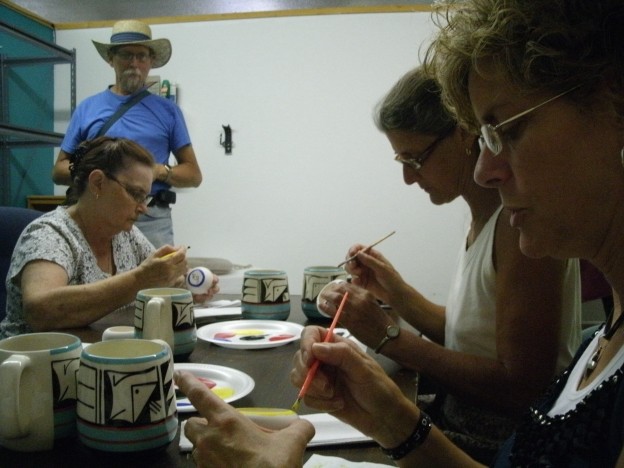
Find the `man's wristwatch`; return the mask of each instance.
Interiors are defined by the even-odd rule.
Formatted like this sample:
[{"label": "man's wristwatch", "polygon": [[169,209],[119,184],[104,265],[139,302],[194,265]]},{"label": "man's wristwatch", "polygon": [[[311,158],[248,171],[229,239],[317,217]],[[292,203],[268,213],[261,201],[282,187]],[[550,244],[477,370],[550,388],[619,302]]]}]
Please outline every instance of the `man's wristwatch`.
[{"label": "man's wristwatch", "polygon": [[379,344],[374,350],[375,353],[379,353],[383,346],[389,341],[398,337],[400,333],[400,327],[393,325],[389,325],[386,329],[386,334]]}]

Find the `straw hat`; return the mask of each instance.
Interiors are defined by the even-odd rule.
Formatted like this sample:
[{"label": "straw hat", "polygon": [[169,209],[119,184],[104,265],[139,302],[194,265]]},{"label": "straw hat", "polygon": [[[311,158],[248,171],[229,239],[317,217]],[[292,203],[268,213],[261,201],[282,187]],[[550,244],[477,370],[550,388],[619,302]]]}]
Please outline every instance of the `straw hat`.
[{"label": "straw hat", "polygon": [[151,28],[146,24],[140,21],[134,20],[121,20],[114,24],[109,44],[92,41],[98,52],[105,61],[109,62],[109,51],[111,48],[125,45],[142,45],[148,47],[153,51],[155,58],[154,57],[152,68],[158,68],[163,66],[169,61],[172,51],[171,44],[168,39],[156,39],[152,40]]}]

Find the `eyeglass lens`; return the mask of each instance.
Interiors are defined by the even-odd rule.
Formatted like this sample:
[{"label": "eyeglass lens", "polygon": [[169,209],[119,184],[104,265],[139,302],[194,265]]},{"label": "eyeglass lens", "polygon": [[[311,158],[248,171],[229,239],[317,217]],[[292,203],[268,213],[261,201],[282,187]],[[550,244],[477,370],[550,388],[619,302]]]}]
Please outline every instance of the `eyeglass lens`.
[{"label": "eyeglass lens", "polygon": [[[499,128],[512,122],[517,120],[522,117],[533,112],[538,109],[566,95],[579,88],[582,85],[577,85],[546,100],[524,111],[519,113],[512,117],[494,126],[490,124],[485,124],[480,127],[481,135],[490,151],[495,155],[500,154],[503,146],[499,131]],[[484,150],[482,146],[480,150]],[[481,145],[481,140],[479,144]]]},{"label": "eyeglass lens", "polygon": [[479,140],[480,149],[483,150],[483,145],[484,143],[493,154],[498,155],[502,150],[502,143],[499,136],[498,132],[495,127],[490,124],[486,124],[481,127],[481,136]]},{"label": "eyeglass lens", "polygon": [[438,144],[448,136],[448,133],[438,137],[424,150],[418,155],[414,157],[406,158],[398,154],[395,157],[395,161],[408,166],[415,170],[419,170],[427,159],[433,152]]},{"label": "eyeglass lens", "polygon": [[127,186],[121,182],[115,177],[111,175],[107,174],[108,178],[114,181],[121,186],[124,190],[136,203],[140,204],[144,204],[148,205],[152,200],[153,196],[149,194],[145,195],[143,193],[133,189]]},{"label": "eyeglass lens", "polygon": [[126,51],[119,51],[118,53],[117,51],[117,56],[122,60],[130,62],[131,61],[135,58],[136,58],[138,62],[145,62],[150,56],[150,54],[145,52],[134,53]]}]

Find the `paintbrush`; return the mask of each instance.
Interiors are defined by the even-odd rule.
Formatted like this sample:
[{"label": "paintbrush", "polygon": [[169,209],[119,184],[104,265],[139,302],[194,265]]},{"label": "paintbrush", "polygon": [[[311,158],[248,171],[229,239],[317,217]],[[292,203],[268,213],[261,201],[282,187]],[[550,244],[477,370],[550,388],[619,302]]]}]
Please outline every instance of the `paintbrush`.
[{"label": "paintbrush", "polygon": [[336,266],[340,267],[352,260],[356,259],[359,253],[363,252],[367,252],[374,247],[380,243],[396,233],[396,231],[392,231],[392,232],[361,250],[359,251],[354,255],[348,258]]},{"label": "paintbrush", "polygon": [[[177,253],[180,250],[176,250],[174,251],[169,253],[161,257],[160,258],[164,260],[165,259],[169,258]],[[187,246],[187,250],[189,250],[191,247],[192,246]]]},{"label": "paintbrush", "polygon": [[[292,411],[297,412],[301,401],[307,392],[316,373],[321,361],[315,360],[308,371],[306,377],[295,402],[291,408]],[[338,322],[349,293],[346,291],[339,306],[325,338],[323,342],[328,342],[332,339],[334,330]]]}]

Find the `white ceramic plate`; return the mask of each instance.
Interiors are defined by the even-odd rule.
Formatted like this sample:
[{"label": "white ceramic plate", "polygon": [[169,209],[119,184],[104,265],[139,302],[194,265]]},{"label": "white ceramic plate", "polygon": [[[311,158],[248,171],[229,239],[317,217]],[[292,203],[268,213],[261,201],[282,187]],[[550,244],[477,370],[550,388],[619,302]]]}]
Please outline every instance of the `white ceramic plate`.
[{"label": "white ceramic plate", "polygon": [[281,346],[299,339],[303,329],[302,325],[284,321],[262,320],[238,320],[214,323],[202,327],[197,330],[198,338],[223,347],[237,349],[261,349]]},{"label": "white ceramic plate", "polygon": [[[205,364],[187,363],[174,363],[174,369],[190,372],[196,376],[208,379],[216,384],[215,389],[223,388],[230,388],[235,392],[230,396],[223,399],[228,403],[235,401],[247,395],[253,390],[255,383],[253,379],[248,375],[236,369],[223,366]],[[186,397],[177,398],[176,403],[178,412],[192,412],[197,411]]]}]

